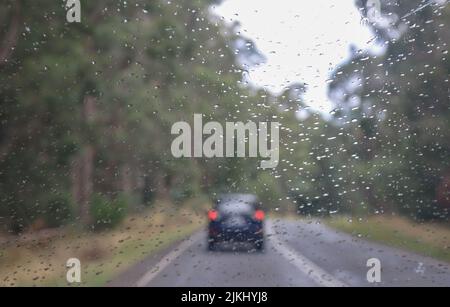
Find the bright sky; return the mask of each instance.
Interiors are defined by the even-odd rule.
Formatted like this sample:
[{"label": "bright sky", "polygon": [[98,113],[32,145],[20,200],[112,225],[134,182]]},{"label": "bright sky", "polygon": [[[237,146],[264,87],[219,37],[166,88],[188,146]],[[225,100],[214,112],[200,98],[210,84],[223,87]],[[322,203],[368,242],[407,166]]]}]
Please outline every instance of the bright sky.
[{"label": "bright sky", "polygon": [[302,82],[307,84],[308,89],[305,95],[305,102],[312,108],[326,112],[331,111],[331,105],[327,96],[327,89],[330,72],[339,64],[346,60],[350,53],[350,44],[355,45],[359,48],[366,49],[371,46],[372,36],[369,30],[361,24],[361,16],[354,4],[354,0],[225,0],[222,5],[214,8],[213,12],[229,22],[238,21],[241,25],[240,33],[244,36],[253,40],[258,48],[267,57],[267,62],[257,67],[252,68],[249,73],[249,81],[255,85],[264,87],[273,92],[277,93],[281,91],[288,85],[295,82]]}]

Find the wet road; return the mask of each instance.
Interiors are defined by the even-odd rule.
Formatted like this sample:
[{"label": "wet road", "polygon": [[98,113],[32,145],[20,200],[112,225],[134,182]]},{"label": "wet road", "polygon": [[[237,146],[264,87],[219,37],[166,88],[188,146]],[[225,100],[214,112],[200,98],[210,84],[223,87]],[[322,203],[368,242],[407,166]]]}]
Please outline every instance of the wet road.
[{"label": "wet road", "polygon": [[[253,252],[249,253],[244,248],[226,246],[224,251],[210,252],[206,250],[206,235],[202,230],[162,254],[151,257],[138,264],[109,284],[112,286],[136,286],[203,287],[256,287],[289,286],[301,287],[320,286],[334,287],[347,286],[450,286],[450,265],[432,259],[396,249],[358,239],[330,228],[318,222],[312,222],[288,220],[271,220],[266,223],[267,240],[264,253]],[[381,261],[381,283],[370,284],[367,280],[367,259],[376,258]]]}]

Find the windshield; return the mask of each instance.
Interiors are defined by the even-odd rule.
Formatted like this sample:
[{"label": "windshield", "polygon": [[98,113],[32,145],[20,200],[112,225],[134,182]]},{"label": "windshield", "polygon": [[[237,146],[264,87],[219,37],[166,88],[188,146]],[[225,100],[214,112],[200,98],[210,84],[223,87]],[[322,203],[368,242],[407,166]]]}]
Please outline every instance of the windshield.
[{"label": "windshield", "polygon": [[[285,288],[335,286],[372,287],[450,286],[450,6],[448,0],[320,0],[310,1],[234,0],[34,1],[0,0],[0,286],[117,286],[230,288],[275,287]],[[166,296],[179,301],[201,299],[218,302],[227,298],[218,292],[180,292]],[[276,297],[259,289],[251,300]]]}]

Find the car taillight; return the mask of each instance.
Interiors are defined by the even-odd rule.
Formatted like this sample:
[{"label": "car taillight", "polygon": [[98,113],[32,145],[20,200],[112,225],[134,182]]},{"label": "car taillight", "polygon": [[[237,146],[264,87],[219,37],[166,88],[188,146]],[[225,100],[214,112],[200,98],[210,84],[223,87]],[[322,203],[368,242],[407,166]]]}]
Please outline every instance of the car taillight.
[{"label": "car taillight", "polygon": [[214,210],[210,210],[208,213],[208,217],[210,221],[214,221],[217,220],[218,216],[218,212]]},{"label": "car taillight", "polygon": [[264,220],[265,216],[265,215],[264,211],[260,210],[256,210],[254,216],[255,219],[259,221],[260,221]]}]

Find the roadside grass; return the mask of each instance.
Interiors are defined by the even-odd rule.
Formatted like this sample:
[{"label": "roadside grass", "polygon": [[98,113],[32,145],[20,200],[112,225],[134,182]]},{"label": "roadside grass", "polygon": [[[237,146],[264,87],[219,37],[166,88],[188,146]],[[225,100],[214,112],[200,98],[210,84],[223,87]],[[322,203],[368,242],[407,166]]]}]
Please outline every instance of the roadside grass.
[{"label": "roadside grass", "polygon": [[82,269],[81,278],[83,282],[77,286],[103,286],[110,280],[134,264],[151,255],[188,236],[204,225],[204,219],[203,210],[196,210],[189,206],[177,206],[170,204],[160,204],[136,214],[130,215],[117,229],[101,232],[94,232],[78,231],[72,228],[62,230],[60,235],[51,239],[24,243],[19,242],[12,245],[0,246],[0,286],[69,286],[66,280],[66,263],[69,258],[80,258]]},{"label": "roadside grass", "polygon": [[444,261],[450,262],[450,229],[449,225],[438,224],[434,223],[415,223],[405,218],[396,216],[375,216],[366,218],[354,219],[342,217],[329,218],[324,220],[327,225],[334,228],[351,234],[358,237],[387,245]]}]

